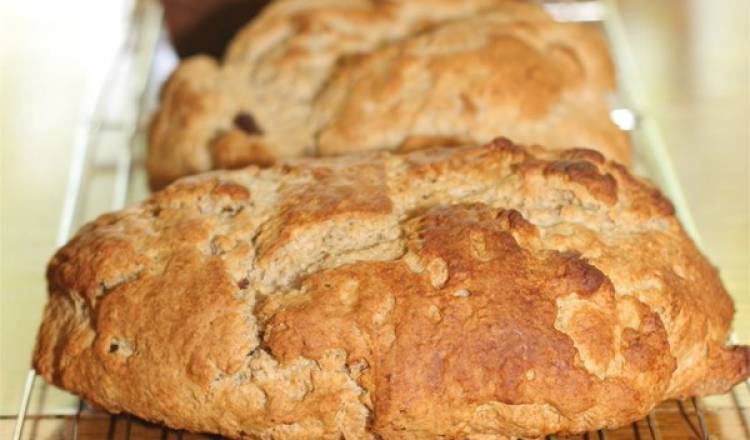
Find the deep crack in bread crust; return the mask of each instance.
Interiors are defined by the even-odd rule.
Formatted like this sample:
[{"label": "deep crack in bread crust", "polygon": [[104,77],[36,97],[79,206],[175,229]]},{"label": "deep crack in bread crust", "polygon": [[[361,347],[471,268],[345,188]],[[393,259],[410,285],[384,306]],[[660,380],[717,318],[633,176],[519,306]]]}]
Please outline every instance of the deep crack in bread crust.
[{"label": "deep crack in bread crust", "polygon": [[588,147],[626,164],[631,159],[628,138],[610,121],[608,96],[614,88],[614,70],[602,34],[585,25],[556,23],[537,5],[507,0],[435,1],[416,0],[400,1],[361,0],[357,1],[283,0],[274,2],[234,38],[222,63],[201,55],[182,61],[162,90],[159,110],[152,121],[149,137],[148,171],[152,188],[160,188],[176,178],[212,169],[230,169],[252,164],[265,166],[281,158],[338,154],[356,149],[397,149],[402,151],[439,146],[476,145],[501,135],[523,143],[538,143],[551,148]]},{"label": "deep crack in bread crust", "polygon": [[330,159],[299,159],[267,168],[214,173],[183,179],[139,205],[101,217],[86,226],[52,258],[48,271],[50,296],[34,356],[34,366],[44,378],[112,412],[126,411],[173,427],[237,437],[288,438],[435,438],[478,438],[531,437],[617,426],[640,418],[663,399],[723,392],[748,375],[748,347],[725,347],[734,308],[714,269],[695,247],[676,220],[671,204],[656,190],[595,151],[526,149],[499,139],[483,147],[425,150],[403,155],[376,153]]}]

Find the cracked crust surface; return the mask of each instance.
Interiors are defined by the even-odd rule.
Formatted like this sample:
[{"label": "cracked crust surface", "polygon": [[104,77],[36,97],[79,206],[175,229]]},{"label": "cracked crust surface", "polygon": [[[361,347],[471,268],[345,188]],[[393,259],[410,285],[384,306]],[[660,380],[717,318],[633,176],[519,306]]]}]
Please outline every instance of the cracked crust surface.
[{"label": "cracked crust surface", "polygon": [[485,146],[422,150],[399,156],[383,152],[328,159],[296,159],[267,168],[217,172],[180,180],[138,206],[103,216],[83,228],[50,262],[48,274],[50,296],[34,355],[34,367],[46,379],[112,412],[126,411],[175,428],[217,433],[234,438],[484,438],[531,437],[619,426],[640,418],[663,399],[723,392],[749,374],[747,347],[725,345],[733,313],[732,303],[713,268],[684,233],[669,202],[651,186],[631,176],[625,168],[590,150],[546,151],[497,140]]},{"label": "cracked crust surface", "polygon": [[439,146],[476,145],[500,135],[525,143],[538,143],[553,148],[588,147],[626,164],[630,160],[630,147],[625,135],[609,119],[608,95],[614,88],[613,66],[601,34],[585,25],[556,23],[539,6],[508,0],[437,1],[433,0],[385,1],[278,0],[242,30],[232,42],[222,63],[201,55],[183,61],[163,88],[159,109],[152,122],[149,137],[148,169],[152,188],[159,188],[178,177],[214,169],[230,169],[252,164],[266,166],[281,158],[315,155],[333,155],[360,149],[409,150]]}]

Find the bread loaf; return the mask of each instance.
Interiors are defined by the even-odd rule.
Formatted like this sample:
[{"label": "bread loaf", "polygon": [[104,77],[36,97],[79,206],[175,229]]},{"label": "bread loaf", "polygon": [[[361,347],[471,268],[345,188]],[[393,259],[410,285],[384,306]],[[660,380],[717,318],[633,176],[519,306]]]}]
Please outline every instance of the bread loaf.
[{"label": "bread loaf", "polygon": [[189,58],[179,66],[163,89],[159,110],[150,129],[148,167],[152,187],[157,188],[180,176],[220,168],[237,168],[249,164],[268,165],[281,158],[338,154],[357,149],[407,150],[437,146],[476,145],[500,135],[525,143],[539,143],[551,148],[589,147],[627,164],[631,151],[625,135],[610,121],[608,97],[615,85],[612,62],[601,34],[585,25],[557,23],[536,5],[505,0],[438,1],[434,0],[382,1],[281,0],[273,3],[235,37],[222,63],[204,56]]},{"label": "bread loaf", "polygon": [[270,168],[215,172],[180,180],[139,205],[101,217],[86,226],[52,258],[48,268],[49,298],[34,355],[34,367],[45,379],[113,412],[125,411],[176,428],[221,434],[233,438],[313,439],[364,438],[404,439],[533,437],[619,426],[641,418],[664,399],[723,392],[749,375],[748,347],[726,345],[734,308],[715,271],[682,229],[667,198],[620,166],[591,150],[552,151],[520,147],[501,139],[481,147],[421,150],[400,156],[378,151],[337,158],[288,160]]}]

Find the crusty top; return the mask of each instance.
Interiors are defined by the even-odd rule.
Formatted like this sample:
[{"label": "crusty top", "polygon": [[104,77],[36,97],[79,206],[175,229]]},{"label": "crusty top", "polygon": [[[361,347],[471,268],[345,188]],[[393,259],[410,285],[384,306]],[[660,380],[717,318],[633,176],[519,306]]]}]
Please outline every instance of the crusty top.
[{"label": "crusty top", "polygon": [[49,263],[49,298],[34,357],[34,368],[48,380],[111,411],[124,411],[178,428],[219,433],[230,437],[297,438],[402,438],[535,436],[617,426],[641,417],[663,399],[725,391],[749,374],[747,347],[725,347],[734,309],[716,273],[678,224],[671,204],[656,190],[595,151],[524,149],[501,139],[482,147],[424,150],[402,155],[375,153],[331,159],[300,159],[265,168],[211,173],[181,180],[139,205],[104,216],[85,226]]},{"label": "crusty top", "polygon": [[487,142],[499,134],[525,143],[540,143],[551,148],[590,147],[626,164],[631,156],[625,135],[609,120],[607,96],[614,87],[613,67],[601,34],[585,25],[556,23],[537,5],[507,0],[420,0],[386,1],[277,0],[236,36],[221,64],[203,55],[183,61],[163,89],[159,111],[154,118],[150,133],[148,166],[152,187],[160,187],[180,176],[218,168],[235,168],[250,164],[268,165],[279,158],[337,154],[355,149],[411,149]]}]

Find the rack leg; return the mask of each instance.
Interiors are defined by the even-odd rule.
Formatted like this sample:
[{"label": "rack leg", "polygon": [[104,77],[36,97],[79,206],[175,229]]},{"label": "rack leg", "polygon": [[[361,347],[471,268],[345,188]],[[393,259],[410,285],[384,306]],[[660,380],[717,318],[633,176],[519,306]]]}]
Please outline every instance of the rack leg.
[{"label": "rack leg", "polygon": [[24,391],[14,429],[12,440],[20,440],[22,434],[31,394],[36,378],[36,372],[32,369],[28,372],[24,388]]}]

